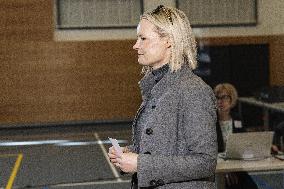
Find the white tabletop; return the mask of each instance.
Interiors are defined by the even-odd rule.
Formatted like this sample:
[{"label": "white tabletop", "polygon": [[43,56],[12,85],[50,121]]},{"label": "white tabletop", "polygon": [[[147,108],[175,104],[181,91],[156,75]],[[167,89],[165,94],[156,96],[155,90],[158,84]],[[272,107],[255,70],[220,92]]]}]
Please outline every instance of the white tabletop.
[{"label": "white tabletop", "polygon": [[217,173],[235,172],[242,171],[250,172],[261,171],[269,171],[284,170],[284,161],[282,160],[277,159],[273,157],[269,158],[268,158],[260,160],[226,160],[219,158],[218,157],[216,172]]},{"label": "white tabletop", "polygon": [[273,110],[277,111],[284,112],[284,102],[273,103],[269,103],[258,100],[253,97],[240,97],[239,96],[238,101],[241,102],[252,104],[256,106],[262,107]]}]

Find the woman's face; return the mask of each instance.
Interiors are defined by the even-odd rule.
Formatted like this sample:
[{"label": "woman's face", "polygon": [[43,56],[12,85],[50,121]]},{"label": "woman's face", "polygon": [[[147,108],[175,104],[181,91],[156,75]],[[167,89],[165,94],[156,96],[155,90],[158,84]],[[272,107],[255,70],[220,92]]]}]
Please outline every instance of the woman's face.
[{"label": "woman's face", "polygon": [[216,95],[217,101],[217,105],[219,113],[220,112],[229,112],[231,108],[231,104],[232,106],[231,102],[232,102],[230,95],[227,92],[223,91],[222,91]]},{"label": "woman's face", "polygon": [[139,24],[137,28],[137,35],[138,39],[133,47],[133,49],[137,50],[138,54],[138,61],[140,65],[153,67],[153,69],[156,69],[168,63],[170,59],[170,52],[171,54],[169,41],[167,37],[160,37],[158,33],[155,31],[155,27],[152,23],[145,19],[142,19]]}]

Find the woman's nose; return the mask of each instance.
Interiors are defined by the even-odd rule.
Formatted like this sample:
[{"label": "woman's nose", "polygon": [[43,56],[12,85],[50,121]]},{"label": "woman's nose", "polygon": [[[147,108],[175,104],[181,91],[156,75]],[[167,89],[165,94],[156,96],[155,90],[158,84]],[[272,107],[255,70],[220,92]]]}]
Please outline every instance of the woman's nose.
[{"label": "woman's nose", "polygon": [[139,46],[138,44],[138,40],[137,40],[133,47],[134,50],[138,50]]}]

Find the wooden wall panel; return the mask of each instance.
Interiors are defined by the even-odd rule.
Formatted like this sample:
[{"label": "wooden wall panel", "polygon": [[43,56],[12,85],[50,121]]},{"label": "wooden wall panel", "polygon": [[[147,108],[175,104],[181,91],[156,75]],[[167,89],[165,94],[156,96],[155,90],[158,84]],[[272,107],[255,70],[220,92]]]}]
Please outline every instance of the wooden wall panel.
[{"label": "wooden wall panel", "polygon": [[[6,45],[6,52],[4,56],[5,62],[1,69],[1,75],[3,84],[2,93],[3,98],[2,105],[6,111],[1,111],[0,116],[2,122],[9,123],[28,123],[73,121],[96,120],[111,120],[132,119],[136,110],[140,100],[137,83],[139,79],[139,75],[140,69],[136,62],[136,56],[134,51],[129,51],[133,43],[132,41],[121,41],[119,42],[28,42],[17,44]],[[117,51],[112,47],[114,46],[121,51]]]},{"label": "wooden wall panel", "polygon": [[0,40],[28,41],[34,40],[35,41],[49,41],[53,39],[53,4],[53,0],[0,0]]},{"label": "wooden wall panel", "polygon": [[[132,119],[140,103],[140,94],[137,83],[141,77],[136,54],[132,48],[134,40],[84,42],[53,42],[53,0],[0,0],[0,86],[0,126],[11,124],[45,123],[54,122],[77,121],[116,120]],[[271,37],[265,37],[221,38],[199,39],[212,44],[228,45],[226,44],[261,43],[266,42],[270,44],[272,84],[284,84],[283,73],[283,62],[284,58],[283,49],[283,36],[278,42],[279,36]]]},{"label": "wooden wall panel", "polygon": [[271,81],[271,85],[282,86],[284,86],[284,36],[278,36],[274,38],[273,42],[269,43],[271,44],[270,47],[271,47],[270,52],[270,61],[271,73],[270,77]]},{"label": "wooden wall panel", "polygon": [[37,0],[0,0],[0,7],[1,24],[0,29],[0,44],[2,48],[0,50],[0,82],[1,86],[0,107],[0,125],[11,124],[34,123],[41,123],[71,121],[114,120],[132,119],[140,102],[140,97],[137,83],[140,77],[140,68],[137,64],[137,59],[134,50],[131,50],[134,41],[88,42],[53,42],[53,0]]}]

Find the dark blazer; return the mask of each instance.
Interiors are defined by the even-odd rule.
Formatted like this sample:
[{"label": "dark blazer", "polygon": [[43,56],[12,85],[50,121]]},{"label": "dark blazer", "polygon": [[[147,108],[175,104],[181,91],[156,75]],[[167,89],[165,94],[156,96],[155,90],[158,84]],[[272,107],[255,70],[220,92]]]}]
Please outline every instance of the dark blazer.
[{"label": "dark blazer", "polygon": [[[283,143],[284,141],[282,141],[281,142],[281,137],[282,137],[284,136],[284,121],[282,122],[281,122],[275,127],[274,131],[275,131],[273,139],[273,144],[277,146],[280,150],[281,148],[281,143]],[[284,138],[282,138],[282,140],[284,139]]]},{"label": "dark blazer", "polygon": [[[219,123],[219,119],[217,118],[216,128],[217,132],[218,149],[218,152],[223,152],[225,151],[223,138],[221,128]],[[237,117],[236,115],[232,115],[232,119],[233,133],[236,133],[245,132],[245,131],[244,127],[240,128],[237,128],[235,125],[235,121],[237,121],[239,120],[235,118]]]},{"label": "dark blazer", "polygon": [[[211,88],[207,85],[187,67],[183,66],[180,70],[173,72],[168,71],[160,81],[148,90],[154,79],[152,74],[146,74],[139,84],[141,89],[143,101],[133,122],[133,145],[129,146],[129,149],[134,152],[139,153],[138,158],[137,178],[138,182],[133,188],[142,188],[185,189],[208,189],[215,188],[214,176],[217,160],[216,112],[215,97]],[[142,110],[150,112],[145,121],[141,129],[137,123]]]}]

